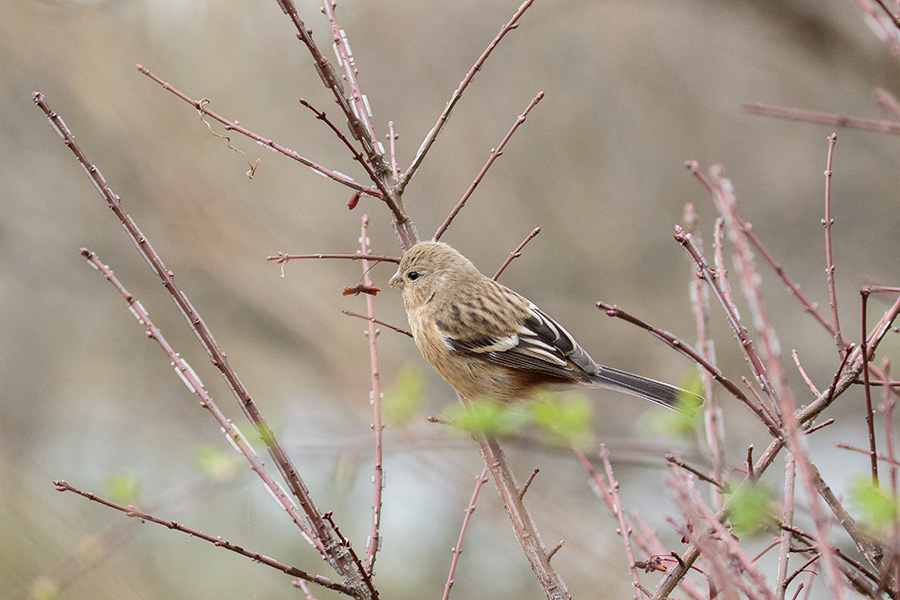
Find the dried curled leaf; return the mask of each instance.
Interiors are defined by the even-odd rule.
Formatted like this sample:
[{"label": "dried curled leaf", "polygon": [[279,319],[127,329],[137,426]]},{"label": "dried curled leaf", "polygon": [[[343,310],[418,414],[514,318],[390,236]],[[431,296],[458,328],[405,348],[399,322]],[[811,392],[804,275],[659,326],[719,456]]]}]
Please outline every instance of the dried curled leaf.
[{"label": "dried curled leaf", "polygon": [[354,286],[344,286],[342,294],[343,296],[354,295],[358,295],[361,293],[370,294],[368,295],[376,296],[380,289],[374,286],[370,286],[362,284],[358,284]]}]

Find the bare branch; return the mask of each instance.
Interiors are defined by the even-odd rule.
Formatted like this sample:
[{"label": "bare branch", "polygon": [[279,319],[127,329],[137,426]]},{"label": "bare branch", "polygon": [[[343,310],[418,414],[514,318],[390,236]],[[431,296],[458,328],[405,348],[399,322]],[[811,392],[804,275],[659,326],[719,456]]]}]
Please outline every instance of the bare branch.
[{"label": "bare branch", "polygon": [[[724,477],[725,453],[725,430],[723,422],[722,409],[713,388],[713,378],[707,370],[698,365],[706,402],[704,417],[706,440],[712,463],[712,478],[716,481],[722,481]],[[697,335],[697,352],[712,365],[716,363],[714,342],[709,336],[709,291],[698,277],[689,277],[689,294],[694,315]],[[696,225],[697,219],[693,205],[689,203],[685,205],[683,220],[687,231],[696,236],[698,244],[702,247],[703,243]],[[721,508],[723,500],[721,489],[714,485],[712,491],[715,507]],[[716,224],[717,232],[720,228],[718,218]]]},{"label": "bare branch", "polygon": [[228,550],[290,575],[342,593],[348,595],[353,595],[353,590],[346,586],[321,576],[311,574],[295,567],[282,563],[262,554],[246,550],[219,537],[215,537],[173,521],[164,520],[130,506],[123,506],[89,492],[83,491],[63,481],[55,481],[56,490],[63,492],[72,492],[90,500],[123,513],[128,517],[161,525],[173,530],[180,531],[194,537],[211,543],[218,547]]},{"label": "bare branch", "polygon": [[219,425],[229,443],[241,453],[280,507],[285,510],[306,537],[309,542],[321,552],[325,552],[314,532],[309,526],[305,518],[299,513],[296,505],[269,473],[247,439],[234,423],[225,416],[206,389],[194,370],[171,346],[161,332],[150,319],[149,315],[142,305],[119,281],[111,269],[100,260],[97,255],[86,248],[82,248],[81,253],[95,269],[99,270],[110,283],[125,299],[131,312],[147,330],[147,337],[154,339],[169,359],[176,373],[192,393],[200,399],[200,406],[208,410]]},{"label": "bare branch", "polygon": [[[865,417],[869,441],[871,474],[873,486],[878,486],[878,465],[876,443],[874,425],[874,414],[871,396],[871,388],[869,384],[869,360],[864,359],[862,371],[864,384],[864,390],[866,414]],[[867,288],[861,291],[861,355],[866,358],[869,354],[867,344],[867,302],[869,294]]]},{"label": "bare branch", "polygon": [[71,150],[102,197],[123,225],[128,235],[140,253],[170,294],[191,329],[225,380],[247,418],[251,421],[292,492],[298,499],[314,531],[312,542],[332,567],[345,578],[345,584],[353,588],[358,598],[378,596],[377,594],[367,595],[364,591],[372,586],[366,573],[356,569],[345,552],[337,551],[334,546],[331,527],[322,519],[302,478],[259,410],[250,394],[229,364],[206,324],[182,290],[175,284],[173,271],[168,270],[147,239],[130,216],[122,208],[119,197],[111,190],[102,174],[88,159],[58,114],[51,110],[40,93],[35,93],[34,99],[39,108],[47,115],[50,123],[63,139],[67,147]]},{"label": "bare branch", "polygon": [[331,170],[304,157],[292,150],[245,128],[235,121],[231,121],[208,109],[207,104],[201,100],[194,100],[157,76],[141,65],[135,65],[139,71],[179,98],[190,104],[199,112],[206,115],[223,124],[226,130],[235,131],[255,141],[260,144],[286,156],[310,168],[314,171],[359,192],[381,197],[382,193],[359,183],[348,176]]},{"label": "bare branch", "polygon": [[433,240],[439,240],[451,222],[463,207],[493,163],[502,153],[503,149],[509,140],[518,128],[525,120],[531,109],[538,104],[543,97],[544,93],[540,91],[531,101],[522,114],[520,114],[516,121],[497,147],[491,150],[490,156],[484,165],[462,197],[453,208],[445,220],[439,227],[433,236]]},{"label": "bare branch", "polygon": [[688,344],[667,331],[661,330],[633,316],[614,305],[611,305],[601,302],[595,304],[609,316],[622,319],[645,330],[671,347],[694,361],[709,373],[712,377],[749,408],[773,431],[777,431],[778,425],[761,407],[754,403],[731,381],[715,366]]},{"label": "bare branch", "polygon": [[398,193],[402,193],[406,186],[411,181],[427,153],[442,130],[453,109],[472,80],[477,72],[481,70],[486,60],[505,35],[517,27],[519,19],[535,0],[525,0],[512,17],[500,30],[496,37],[491,42],[466,75],[453,93],[432,129],[428,133],[418,150],[412,162],[400,179],[397,185]]},{"label": "bare branch", "polygon": [[294,255],[279,252],[273,256],[267,256],[266,260],[275,262],[281,264],[289,262],[290,260],[307,259],[336,259],[359,260],[369,260],[399,264],[401,258],[392,256],[357,252],[352,254],[347,253],[343,254],[325,254],[321,253]]},{"label": "bare branch", "polygon": [[835,267],[832,248],[831,228],[834,222],[831,216],[831,194],[832,162],[834,150],[836,143],[836,133],[828,137],[829,142],[825,173],[825,217],[822,221],[825,233],[826,269],[829,298],[829,303],[831,310],[834,335],[839,354],[843,354],[846,350],[846,345],[840,330],[834,275]]},{"label": "bare branch", "polygon": [[521,256],[521,252],[525,245],[541,232],[541,228],[536,226],[517,247],[513,252],[512,251],[491,279],[497,280],[500,276],[513,260]]},{"label": "bare branch", "polygon": [[891,134],[900,134],[900,122],[879,120],[855,117],[839,114],[776,106],[757,103],[744,103],[741,108],[746,112],[755,115],[780,118],[791,120],[831,125]]},{"label": "bare branch", "polygon": [[612,509],[618,520],[619,524],[619,528],[618,533],[622,538],[628,563],[629,571],[634,589],[633,600],[638,600],[639,596],[639,592],[643,587],[640,582],[635,564],[635,560],[634,551],[631,542],[631,526],[626,522],[625,513],[618,492],[619,483],[614,476],[610,461],[609,453],[605,444],[600,444],[600,452],[609,485],[609,490],[613,504]]},{"label": "bare branch", "polygon": [[482,486],[487,480],[488,467],[485,467],[479,476],[476,477],[476,483],[469,504],[464,512],[464,516],[456,546],[452,549],[452,558],[447,580],[441,600],[448,600],[451,588],[454,582],[454,577],[459,557],[462,550],[462,546],[470,518],[476,507],[476,502]]},{"label": "bare branch", "polygon": [[[570,597],[567,585],[551,565],[539,531],[531,515],[518,496],[519,488],[505,454],[495,440],[479,432],[475,437],[480,445],[484,461],[491,473],[496,487],[513,525],[516,536],[539,582],[549,600],[566,600]],[[459,396],[461,401],[465,403],[464,397]]]},{"label": "bare branch", "polygon": [[382,320],[381,320],[347,310],[343,310],[342,313],[346,315],[372,321],[372,322],[386,327],[409,337],[412,337],[411,332]]},{"label": "bare branch", "polygon": [[[375,327],[374,318],[374,296],[366,293],[367,318],[368,326],[366,333],[369,343],[371,382],[371,402],[373,410],[374,452],[373,496],[372,519],[366,553],[365,568],[369,576],[373,575],[376,556],[381,544],[380,534],[384,481],[382,434],[384,427],[381,416],[381,401],[380,376],[376,340],[380,330]],[[368,216],[364,215],[362,219],[360,249],[362,255],[368,254]],[[370,269],[368,259],[362,258],[363,283],[367,286],[373,286],[369,273]]]}]

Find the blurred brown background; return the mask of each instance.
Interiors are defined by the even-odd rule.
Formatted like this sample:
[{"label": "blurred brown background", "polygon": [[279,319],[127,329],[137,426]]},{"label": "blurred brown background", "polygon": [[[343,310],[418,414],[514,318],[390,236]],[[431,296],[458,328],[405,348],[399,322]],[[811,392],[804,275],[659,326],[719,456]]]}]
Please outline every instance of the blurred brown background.
[{"label": "blurred brown background", "polygon": [[[363,178],[339,142],[296,101],[302,96],[340,120],[305,51],[274,0],[201,2],[4,0],[0,30],[0,178],[4,182],[0,226],[0,335],[0,596],[21,598],[63,576],[63,598],[290,598],[287,577],[163,528],[137,524],[85,500],[53,491],[54,478],[100,493],[122,472],[140,483],[140,504],[157,513],[317,573],[329,575],[249,472],[224,485],[209,484],[191,459],[200,443],[225,449],[225,442],[114,292],[77,252],[86,245],[108,262],[237,423],[241,415],[172,304],[30,97],[40,90],[66,122],[181,283],[300,467],[321,509],[330,510],[359,549],[366,543],[371,502],[368,357],[362,322],[341,315],[342,308],[364,312],[364,300],[339,294],[361,276],[358,262],[294,262],[281,274],[264,256],[284,252],[353,252],[363,212],[370,213],[373,251],[399,253],[386,210],[369,198],[348,214],[348,190],[237,135],[232,143],[262,162],[252,182],[243,159],[210,134],[193,109],[135,71],[139,62],[192,97],[211,99],[210,108],[327,166]],[[685,160],[724,164],[737,189],[744,216],[810,296],[827,308],[821,221],[826,140],[833,128],[750,117],[738,105],[755,101],[882,118],[870,97],[875,86],[899,94],[897,58],[869,31],[855,2],[536,2],[478,75],[404,196],[423,238],[435,230],[526,104],[541,89],[547,93],[444,237],[490,274],[535,225],[543,229],[503,279],[560,319],[599,361],[675,382],[690,365],[646,335],[600,314],[593,302],[610,301],[689,340],[694,336],[686,285],[691,269],[671,235],[687,202],[696,203],[707,242],[714,217],[707,194],[682,168]],[[403,364],[419,369],[426,377],[422,413],[409,426],[387,428],[384,545],[376,570],[383,598],[439,597],[479,460],[476,445],[424,420],[455,400],[406,338],[387,331],[380,336],[381,376],[389,393]],[[400,165],[406,166],[464,73],[516,8],[516,2],[344,2],[338,6],[380,134],[396,122]],[[898,284],[900,138],[839,130],[834,179],[835,253],[844,328],[858,338],[858,287],[869,283]],[[577,597],[616,598],[631,594],[615,525],[570,456],[511,445],[508,449],[520,474],[543,469],[528,497],[548,544],[568,540],[554,561]],[[638,418],[649,406],[595,390],[597,437],[612,447],[625,501],[667,531],[662,457],[667,446],[692,451],[690,442],[653,439]],[[454,598],[542,598],[492,487],[485,486],[456,577]],[[836,365],[832,342],[763,268],[768,301],[786,352],[797,347],[811,377],[825,388]],[[767,434],[726,398],[731,464],[740,465],[748,442],[764,443]],[[827,442],[816,449],[838,489],[868,459],[840,453]],[[404,325],[399,295],[387,286],[391,265],[374,267],[379,317]],[[830,435],[855,444],[864,438],[858,392],[832,413],[855,415]],[[749,374],[716,312],[720,364],[734,378]],[[323,50],[330,46],[327,23],[312,0],[298,3]],[[882,354],[898,356],[896,340]]]}]

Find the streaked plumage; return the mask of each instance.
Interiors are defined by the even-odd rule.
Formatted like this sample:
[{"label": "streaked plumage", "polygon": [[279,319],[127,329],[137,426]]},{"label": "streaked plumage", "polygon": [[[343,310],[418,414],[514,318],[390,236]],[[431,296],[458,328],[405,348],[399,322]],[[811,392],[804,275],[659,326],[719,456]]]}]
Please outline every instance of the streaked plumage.
[{"label": "streaked plumage", "polygon": [[680,388],[597,364],[562,326],[521,295],[480,273],[472,263],[452,247],[441,242],[420,242],[407,251],[390,285],[400,288],[415,342],[424,357],[452,387],[468,398],[485,396],[505,401],[526,399],[538,389],[551,384],[593,384],[633,394],[674,409],[682,398],[684,405],[701,404],[703,399]]}]

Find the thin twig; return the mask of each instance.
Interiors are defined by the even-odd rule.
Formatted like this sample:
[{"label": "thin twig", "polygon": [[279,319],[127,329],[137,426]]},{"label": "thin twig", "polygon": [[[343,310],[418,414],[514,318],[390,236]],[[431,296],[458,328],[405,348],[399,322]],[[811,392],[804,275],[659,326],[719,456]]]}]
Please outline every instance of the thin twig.
[{"label": "thin twig", "polygon": [[636,566],[634,552],[631,542],[631,526],[626,522],[625,513],[618,492],[619,483],[615,478],[613,472],[608,451],[605,444],[600,444],[600,454],[603,461],[606,474],[609,485],[609,489],[613,504],[613,510],[619,522],[619,528],[618,533],[622,538],[628,563],[629,571],[634,589],[633,600],[638,600],[639,596],[639,591],[643,588],[640,583]]},{"label": "thin twig", "polygon": [[[893,439],[893,422],[892,418],[895,402],[887,384],[883,389],[881,409],[883,416],[885,432],[884,435],[888,461],[888,467],[891,485],[892,495],[896,500],[898,491],[898,475],[897,462],[895,458]],[[882,370],[886,381],[890,381],[890,358],[884,357],[882,364]]]},{"label": "thin twig", "polygon": [[892,22],[896,28],[900,29],[900,20],[885,4],[882,0],[874,0],[882,9],[888,17]]},{"label": "thin twig", "polygon": [[325,123],[338,138],[349,150],[353,158],[362,166],[373,182],[379,181],[377,176],[361,151],[358,150],[340,130],[327,116],[325,112],[317,109],[303,97],[299,99],[300,104],[313,112],[317,119]]},{"label": "thin twig", "polygon": [[[725,429],[723,425],[722,410],[717,397],[713,390],[713,379],[708,371],[697,365],[703,386],[706,403],[704,415],[705,436],[711,460],[711,473],[714,481],[721,482],[724,478],[725,452]],[[689,285],[689,294],[694,315],[697,335],[697,352],[711,364],[715,364],[715,345],[709,334],[709,291],[700,278],[690,276]],[[697,243],[702,247],[703,243],[696,225],[697,218],[692,204],[688,203],[685,207],[683,220],[687,231],[697,236]],[[720,509],[723,502],[722,490],[714,484],[712,491],[715,508]],[[718,230],[719,222],[717,218],[716,225]]]},{"label": "thin twig", "polygon": [[[512,523],[517,538],[541,586],[549,600],[568,600],[570,596],[567,586],[562,578],[551,565],[539,531],[530,513],[518,497],[519,488],[506,455],[495,440],[481,433],[474,435],[480,446],[485,464],[489,469],[504,506]],[[460,401],[465,401],[460,395]]]},{"label": "thin twig", "polygon": [[389,141],[391,168],[392,175],[395,180],[399,177],[396,155],[396,141],[399,136],[395,131],[395,126],[393,121],[388,121],[388,133],[386,136]]},{"label": "thin twig", "polygon": [[387,255],[378,255],[358,252],[354,253],[334,254],[319,253],[311,254],[301,254],[293,255],[279,252],[275,255],[265,257],[269,261],[274,261],[279,264],[289,262],[290,260],[307,259],[337,259],[360,260],[369,260],[399,264],[401,258]]},{"label": "thin twig", "polygon": [[677,454],[673,452],[668,452],[665,457],[666,461],[683,469],[693,474],[700,480],[710,484],[720,492],[728,492],[730,489],[728,485],[701,471],[697,468],[687,463]]},{"label": "thin twig", "polygon": [[282,154],[341,184],[362,193],[380,197],[383,193],[357,182],[348,176],[322,166],[290,149],[245,128],[236,121],[231,121],[210,110],[202,100],[194,100],[157,76],[148,69],[139,64],[135,67],[142,73],[179,98],[190,104],[200,112],[223,124],[227,130],[234,131],[243,135],[272,150]]},{"label": "thin twig", "polygon": [[547,554],[548,561],[552,559],[555,555],[565,544],[565,540],[560,540]]},{"label": "thin twig", "polygon": [[[777,398],[775,391],[768,378],[766,366],[757,352],[746,328],[742,323],[733,304],[728,303],[718,279],[714,271],[709,265],[696,244],[692,235],[684,231],[680,226],[676,226],[675,238],[685,249],[698,267],[697,275],[708,283],[714,295],[724,310],[727,321],[740,342],[745,358],[751,367],[751,370],[765,392],[773,398]],[[774,431],[778,431],[778,424],[770,422],[770,417],[759,407],[748,401],[744,395],[740,394],[739,398],[768,426]]]},{"label": "thin twig", "polygon": [[174,521],[164,520],[130,506],[121,505],[89,492],[84,491],[73,486],[64,481],[55,481],[56,490],[63,492],[71,492],[95,502],[123,513],[128,517],[161,525],[174,530],[180,531],[196,538],[209,542],[216,546],[246,557],[287,574],[348,595],[353,595],[353,591],[347,586],[318,575],[314,575],[302,570],[280,562],[259,553],[250,551],[224,540],[220,537],[212,536]]},{"label": "thin twig", "polygon": [[[865,403],[866,412],[865,419],[869,440],[871,472],[873,485],[878,487],[878,468],[877,453],[874,426],[874,414],[871,396],[871,388],[869,384],[869,360],[864,358],[862,373],[863,375]],[[869,290],[865,288],[860,291],[861,297],[861,352],[863,357],[868,357],[867,338],[867,302],[869,294]]]},{"label": "thin twig", "polygon": [[506,260],[503,262],[498,270],[491,279],[497,280],[500,276],[513,260],[521,256],[521,252],[525,245],[541,232],[541,228],[536,226],[517,247],[514,251],[510,253]]},{"label": "thin twig", "polygon": [[[721,523],[718,517],[706,506],[688,474],[675,468],[670,473],[670,486],[680,506],[690,521],[691,513],[687,512],[688,506],[710,525],[709,532],[700,535],[694,539],[701,542],[700,537],[705,538],[710,544],[720,545],[727,553],[728,559],[726,564],[720,566],[728,569],[735,574],[745,573],[756,592],[747,596],[769,600],[776,600],[766,584],[764,575],[738,544],[732,533]],[[731,579],[731,583],[748,592],[748,588],[739,575]]]},{"label": "thin twig", "polygon": [[362,590],[371,588],[371,582],[364,571],[358,571],[342,552],[332,551],[334,545],[331,528],[324,521],[298,471],[259,410],[250,394],[231,367],[206,324],[182,290],[175,284],[173,271],[168,270],[145,236],[133,220],[122,208],[119,197],[111,189],[100,171],[89,161],[60,117],[47,104],[42,94],[35,92],[34,101],[47,116],[50,123],[76,157],[95,187],[122,224],[133,243],[172,297],[189,326],[225,380],[247,418],[251,421],[292,492],[298,499],[312,529],[297,523],[303,532],[311,531],[310,540],[336,572],[343,574],[345,584],[351,586],[360,597],[374,597],[378,594],[365,594]]},{"label": "thin twig", "polygon": [[807,122],[831,125],[891,134],[900,134],[900,122],[853,117],[846,115],[770,105],[758,103],[746,103],[741,106],[744,111],[751,114]]},{"label": "thin twig", "polygon": [[[329,21],[331,27],[333,46],[339,65],[343,70],[343,79],[348,85],[350,89],[350,97],[349,101],[352,112],[358,123],[350,128],[355,131],[360,127],[367,135],[368,141],[364,145],[372,156],[382,160],[372,161],[383,168],[383,150],[378,141],[372,124],[370,107],[367,99],[360,89],[357,77],[358,73],[345,31],[340,28],[336,20],[336,2],[332,0],[322,0],[323,11]],[[352,120],[351,115],[347,113],[348,120]]]},{"label": "thin twig", "polygon": [[873,92],[873,99],[880,108],[896,119],[900,119],[900,102],[893,94],[882,88],[876,88]]},{"label": "thin twig", "polygon": [[[725,221],[724,217],[720,217],[715,220],[714,235],[714,266],[717,279],[720,281],[725,299],[730,304],[734,304],[727,267],[724,258],[724,245],[723,241],[724,235],[724,227]],[[697,242],[698,246],[702,247],[700,240],[698,238]],[[694,233],[695,237],[698,234]]]},{"label": "thin twig", "polygon": [[[362,144],[364,152],[377,173],[387,172],[382,156],[378,153],[377,147],[373,144],[372,137],[361,120],[355,113],[353,102],[346,97],[342,80],[337,74],[333,66],[322,54],[312,37],[312,29],[307,27],[300,17],[293,0],[277,0],[282,9],[291,19],[298,33],[298,38],[307,48],[313,58],[316,70],[326,87],[333,93],[336,103],[344,114],[352,135]],[[326,13],[333,27],[338,30],[336,23],[333,19],[333,14]],[[324,3],[324,8],[327,12],[330,6]],[[350,91],[358,92],[358,88]]]},{"label": "thin twig", "polygon": [[521,124],[525,121],[528,114],[534,106],[536,106],[544,96],[544,91],[537,94],[531,101],[522,114],[520,114],[511,128],[500,142],[497,147],[492,149],[488,159],[466,191],[450,212],[443,223],[438,228],[432,238],[434,241],[439,240],[457,214],[458,214],[483,178],[496,159],[500,157],[504,148],[509,140]]},{"label": "thin twig", "polygon": [[731,381],[714,365],[707,360],[688,344],[667,331],[661,330],[633,316],[614,305],[611,305],[601,302],[595,304],[609,316],[622,319],[645,330],[679,352],[693,360],[709,373],[712,377],[749,408],[770,428],[777,429],[777,425],[768,414],[755,404]]},{"label": "thin twig", "polygon": [[[765,369],[757,373],[757,366],[751,358],[751,365],[757,378],[765,393],[771,401],[771,406],[776,415],[780,417],[782,401],[793,406],[793,401],[780,360],[781,348],[775,329],[771,323],[763,296],[759,284],[760,279],[755,264],[755,259],[740,226],[737,210],[737,200],[732,182],[725,177],[723,169],[719,166],[710,168],[713,187],[712,197],[724,221],[739,275],[741,292],[749,310],[752,324],[758,338],[761,357]],[[734,310],[734,304],[726,293],[725,298],[728,303],[722,306],[727,310]],[[740,320],[735,310],[736,321]],[[723,291],[727,289],[723,283]]]},{"label": "thin twig", "polygon": [[[376,341],[380,330],[375,327],[374,304],[374,295],[366,294],[366,302],[368,327],[366,333],[369,344],[371,380],[371,402],[373,409],[373,422],[371,426],[374,432],[373,499],[370,533],[366,550],[365,569],[371,577],[374,573],[374,565],[377,553],[381,545],[381,537],[380,532],[383,501],[382,496],[384,485],[384,479],[382,434],[384,427],[381,416],[381,401],[380,376]],[[368,215],[364,215],[362,219],[360,245],[361,254],[365,255],[369,253],[368,240]],[[364,285],[372,286],[368,260],[364,258],[362,263]]]},{"label": "thin twig", "polygon": [[412,338],[412,333],[409,331],[380,319],[372,318],[371,319],[367,316],[348,310],[342,310],[342,313],[346,315],[367,320],[370,320],[375,323],[383,326]]},{"label": "thin twig", "polygon": [[[170,361],[176,373],[192,393],[197,396],[201,407],[209,411],[232,446],[245,457],[251,468],[260,478],[263,484],[282,509],[286,511],[311,542],[318,541],[313,530],[307,526],[305,518],[299,513],[295,504],[282,488],[272,477],[257,455],[250,443],[237,426],[227,418],[206,390],[201,380],[194,370],[174,349],[152,321],[143,306],[121,283],[110,268],[102,262],[96,254],[83,247],[81,253],[93,268],[97,269],[104,277],[125,299],[131,312],[146,329],[147,337],[156,341]],[[320,552],[325,548],[319,548]]]},{"label": "thin twig", "polygon": [[776,594],[779,600],[784,600],[789,582],[787,573],[789,557],[791,546],[791,537],[784,529],[793,526],[795,491],[795,461],[792,454],[788,454],[785,458],[784,487],[782,505],[782,514],[781,523],[782,531],[779,543],[779,555],[776,576]]},{"label": "thin twig", "polygon": [[538,473],[541,472],[539,468],[535,467],[524,483],[521,487],[517,494],[518,499],[521,501],[524,497]]},{"label": "thin twig", "polygon": [[799,357],[795,348],[791,353],[796,367],[797,367],[798,371],[805,382],[815,396],[819,396],[820,392],[815,385],[811,380],[804,369],[800,363]]},{"label": "thin twig", "polygon": [[[870,449],[854,446],[845,442],[834,442],[833,445],[837,448],[843,449],[863,454],[870,455],[871,453]],[[877,459],[886,463],[890,466],[896,467],[900,465],[900,460],[893,458],[887,454],[879,452],[877,455]]]},{"label": "thin twig", "polygon": [[831,309],[835,341],[840,355],[846,351],[846,344],[841,333],[839,321],[834,275],[835,267],[833,256],[831,231],[834,221],[831,215],[831,181],[833,173],[832,166],[833,155],[836,142],[836,134],[832,134],[828,138],[829,143],[827,157],[825,174],[825,216],[822,222],[825,233],[826,269],[829,296],[829,305]]},{"label": "thin twig", "polygon": [[525,0],[507,23],[503,25],[495,38],[491,42],[480,56],[452,94],[444,109],[418,149],[415,157],[398,182],[397,187],[398,193],[402,194],[406,186],[411,181],[427,153],[442,130],[453,109],[472,80],[477,72],[481,70],[488,57],[507,33],[517,28],[519,19],[531,5],[534,0]]},{"label": "thin twig", "polygon": [[488,469],[486,466],[478,477],[477,475],[475,486],[469,503],[464,512],[464,516],[456,546],[452,549],[452,558],[447,580],[441,600],[448,600],[451,588],[454,583],[454,577],[459,557],[462,551],[462,546],[470,518],[476,507],[476,502],[482,486],[487,480]]}]

